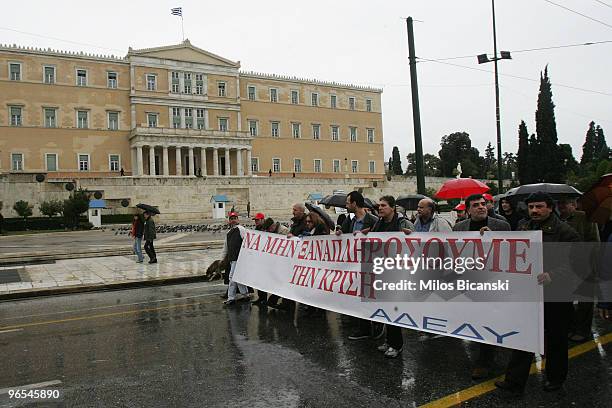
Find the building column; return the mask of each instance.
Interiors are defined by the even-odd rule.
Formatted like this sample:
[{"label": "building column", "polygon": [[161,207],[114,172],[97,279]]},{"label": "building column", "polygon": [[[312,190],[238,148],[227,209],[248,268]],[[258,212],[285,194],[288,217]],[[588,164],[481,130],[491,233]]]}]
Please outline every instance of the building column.
[{"label": "building column", "polygon": [[225,150],[225,175],[230,177],[231,173],[230,156],[230,152],[229,148],[226,147]]},{"label": "building column", "polygon": [[175,148],[176,164],[176,176],[181,176],[182,174],[182,166],[181,161],[182,163],[181,152],[181,148],[180,146],[176,146]]},{"label": "building column", "polygon": [[149,174],[150,176],[154,176],[156,175],[155,158],[155,149],[154,151],[155,146],[149,146]]},{"label": "building column", "polygon": [[207,175],[207,171],[206,152],[206,147],[202,146],[200,149],[200,158],[201,174],[202,176],[206,176]]},{"label": "building column", "polygon": [[209,119],[209,109],[206,108],[204,112],[204,121],[205,125],[204,129],[206,130],[210,130],[211,129]]},{"label": "building column", "polygon": [[163,146],[163,174],[164,176],[168,176],[169,174],[169,166],[168,161],[169,163],[168,156],[168,146]]},{"label": "building column", "polygon": [[189,164],[188,168],[189,174],[187,175],[193,176],[195,175],[194,168],[194,148],[191,146],[189,146],[188,150],[189,160]]},{"label": "building column", "polygon": [[244,149],[239,148],[236,150],[237,158],[237,175],[240,176],[244,176],[243,166],[242,155],[242,150]]},{"label": "building column", "polygon": [[143,157],[143,153],[142,146],[137,146],[136,149],[136,158],[137,156],[136,162],[137,160],[136,167],[137,175],[139,176],[143,176],[144,174]]},{"label": "building column", "polygon": [[247,149],[246,151],[247,157],[247,174],[248,176],[252,176],[252,163],[251,165],[252,157],[252,153],[251,149]]},{"label": "building column", "polygon": [[214,176],[218,176],[219,174],[219,166],[218,149],[219,148],[215,147],[213,149],[213,166]]}]

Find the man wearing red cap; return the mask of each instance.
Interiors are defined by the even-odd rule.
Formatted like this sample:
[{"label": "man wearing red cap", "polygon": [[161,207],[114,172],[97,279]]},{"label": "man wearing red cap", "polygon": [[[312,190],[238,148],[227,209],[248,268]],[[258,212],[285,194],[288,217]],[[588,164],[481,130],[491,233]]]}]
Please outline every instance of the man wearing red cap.
[{"label": "man wearing red cap", "polygon": [[246,232],[244,227],[239,224],[239,217],[237,212],[230,212],[228,215],[228,223],[230,227],[225,240],[222,254],[225,264],[229,266],[229,272],[227,280],[229,284],[228,293],[228,298],[224,303],[227,305],[233,305],[236,301],[236,292],[238,289],[243,298],[248,296],[248,289],[246,286],[233,281],[233,277],[237,261],[244,237]]},{"label": "man wearing red cap", "polygon": [[260,231],[264,231],[262,227],[265,219],[265,215],[263,213],[259,212],[255,214],[255,215],[252,219],[254,220],[255,224],[255,229]]},{"label": "man wearing red cap", "polygon": [[461,203],[454,207],[455,212],[456,210],[457,217],[455,221],[455,224],[462,221],[466,219],[466,217],[465,213],[466,207],[464,203]]},{"label": "man wearing red cap", "polygon": [[494,206],[494,198],[491,194],[485,193],[482,195],[486,202],[486,206],[489,218],[490,217],[495,218],[507,222],[507,220],[504,216],[500,215],[495,211]]}]

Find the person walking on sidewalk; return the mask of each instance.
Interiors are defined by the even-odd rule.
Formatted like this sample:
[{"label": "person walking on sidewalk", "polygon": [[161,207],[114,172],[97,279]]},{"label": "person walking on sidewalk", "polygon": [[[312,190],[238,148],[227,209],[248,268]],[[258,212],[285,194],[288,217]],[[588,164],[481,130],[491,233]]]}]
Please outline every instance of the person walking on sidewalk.
[{"label": "person walking on sidewalk", "polygon": [[144,257],[142,251],[142,240],[144,232],[144,224],[139,214],[135,214],[133,218],[131,229],[129,234],[134,240],[133,246],[134,252],[137,256],[137,262],[142,264]]},{"label": "person walking on sidewalk", "polygon": [[247,287],[234,281],[233,277],[239,254],[246,231],[244,227],[239,222],[239,215],[235,212],[230,212],[228,215],[228,223],[230,227],[225,239],[222,256],[226,265],[226,271],[229,266],[229,278],[228,299],[223,302],[227,305],[232,305],[236,303],[236,291],[238,290],[242,296],[242,298],[248,298],[249,296]]},{"label": "person walking on sidewalk", "polygon": [[146,211],[143,213],[145,221],[144,226],[144,235],[145,243],[144,247],[145,251],[150,258],[149,263],[152,264],[157,263],[156,253],[154,247],[153,243],[156,238],[156,233],[155,224],[152,218],[152,214]]}]

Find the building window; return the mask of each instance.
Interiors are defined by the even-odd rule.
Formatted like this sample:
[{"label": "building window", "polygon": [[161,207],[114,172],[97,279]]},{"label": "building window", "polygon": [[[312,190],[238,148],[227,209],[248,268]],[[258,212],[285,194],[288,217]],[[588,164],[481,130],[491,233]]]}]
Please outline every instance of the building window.
[{"label": "building window", "polygon": [[147,119],[148,127],[154,128],[158,126],[158,114],[156,113],[148,113],[147,115]]},{"label": "building window", "polygon": [[180,89],[180,73],[176,71],[172,71],[171,76],[171,81],[172,85],[171,90],[172,93],[179,93]]},{"label": "building window", "polygon": [[299,123],[292,123],[292,134],[294,138],[300,138],[301,134],[301,127]]},{"label": "building window", "polygon": [[248,99],[252,101],[255,101],[256,99],[256,87],[254,86],[248,86]]},{"label": "building window", "polygon": [[271,122],[271,136],[277,138],[279,137],[279,129],[280,123],[278,122]]},{"label": "building window", "polygon": [[112,171],[119,171],[120,167],[120,156],[115,154],[111,154],[110,156],[109,154],[109,170]]},{"label": "building window", "polygon": [[191,108],[184,108],[185,124],[185,128],[188,129],[192,129],[193,127],[193,109]]},{"label": "building window", "polygon": [[156,82],[156,75],[154,74],[149,74],[146,76],[147,90],[150,91],[154,91],[157,89]]},{"label": "building window", "polygon": [[88,111],[77,111],[77,128],[83,129],[87,129],[88,127]]},{"label": "building window", "polygon": [[177,107],[173,107],[172,109],[173,121],[172,119],[173,127],[174,128],[180,128],[181,124],[181,109]]},{"label": "building window", "polygon": [[291,103],[294,104],[299,104],[299,91],[295,90],[291,90]]},{"label": "building window", "polygon": [[205,110],[200,108],[198,108],[197,110],[196,108],[197,125],[197,129],[199,129],[201,130],[205,128]]},{"label": "building window", "polygon": [[254,172],[259,172],[259,159],[256,157],[252,157],[251,160],[251,171]]},{"label": "building window", "polygon": [[318,140],[320,139],[320,125],[318,124],[314,124],[313,123],[312,128],[313,139]]},{"label": "building window", "polygon": [[374,143],[374,129],[367,129],[367,137],[368,143]]},{"label": "building window", "polygon": [[315,159],[314,162],[314,172],[317,173],[321,173],[322,171],[322,160],[320,159]]},{"label": "building window", "polygon": [[46,171],[50,172],[57,171],[58,167],[57,165],[58,159],[58,155],[53,153],[47,153],[45,158],[46,166]]},{"label": "building window", "polygon": [[269,92],[270,96],[270,102],[276,103],[278,100],[278,90],[275,88],[270,88]]},{"label": "building window", "polygon": [[78,161],[79,171],[89,171],[90,166],[89,155],[87,154],[79,154],[78,157]]},{"label": "building window", "polygon": [[350,141],[352,142],[356,142],[357,140],[357,128],[355,127],[351,127],[349,128],[350,132]]},{"label": "building window", "polygon": [[118,130],[119,128],[119,112],[108,112],[108,129],[111,130]]},{"label": "building window", "polygon": [[83,69],[78,69],[77,72],[77,80],[76,82],[77,86],[87,86],[87,71]]},{"label": "building window", "polygon": [[353,97],[349,97],[349,109],[351,110],[355,110],[355,98]]},{"label": "building window", "polygon": [[107,87],[112,89],[116,89],[118,85],[118,76],[116,72],[107,72]]},{"label": "building window", "polygon": [[369,173],[375,173],[375,161],[369,161]]},{"label": "building window", "polygon": [[12,153],[11,156],[11,170],[14,171],[23,171],[23,154],[21,153]]},{"label": "building window", "polygon": [[330,95],[330,107],[335,109],[337,106],[337,96],[335,95]]},{"label": "building window", "polygon": [[10,114],[10,122],[11,126],[22,126],[22,109],[21,107],[17,107],[11,106],[10,108],[9,106]]},{"label": "building window", "polygon": [[51,66],[44,66],[44,83],[49,84],[54,84],[56,75],[55,74],[55,67]]},{"label": "building window", "polygon": [[318,106],[319,104],[319,94],[317,93],[312,93],[311,96],[311,105],[314,106]]},{"label": "building window", "polygon": [[184,73],[184,88],[183,93],[187,94],[191,94],[192,92],[192,77],[191,73]]},{"label": "building window", "polygon": [[337,126],[331,126],[331,136],[332,141],[338,141],[339,139],[339,127]]},{"label": "building window", "polygon": [[55,128],[56,126],[56,109],[52,108],[44,108],[44,121],[45,127],[50,128]]},{"label": "building window", "polygon": [[226,83],[224,82],[218,82],[218,96],[221,97],[225,97],[226,95]]},{"label": "building window", "polygon": [[251,136],[258,136],[258,122],[255,120],[250,120],[248,121],[249,127],[249,131]]},{"label": "building window", "polygon": [[198,95],[203,95],[203,89],[204,85],[203,78],[203,74],[195,74],[196,86],[196,88],[195,93]]},{"label": "building window", "polygon": [[272,167],[273,172],[278,173],[281,171],[281,159],[279,158],[274,158],[272,159],[273,165],[273,169]]},{"label": "building window", "polygon": [[351,164],[352,173],[357,173],[358,171],[358,162],[357,160],[353,160],[352,159]]},{"label": "building window", "polygon": [[9,74],[10,80],[15,81],[20,81],[21,79],[21,64],[19,63],[9,63]]},{"label": "building window", "polygon": [[219,118],[219,130],[222,131],[227,131],[228,129],[228,119],[226,118]]},{"label": "building window", "polygon": [[372,110],[372,100],[370,99],[366,99],[366,110],[367,112],[371,112]]},{"label": "building window", "polygon": [[295,158],[294,161],[294,172],[297,173],[301,173],[302,171],[301,159]]},{"label": "building window", "polygon": [[333,172],[335,173],[339,173],[340,171],[340,160],[338,159],[334,159],[333,162]]}]

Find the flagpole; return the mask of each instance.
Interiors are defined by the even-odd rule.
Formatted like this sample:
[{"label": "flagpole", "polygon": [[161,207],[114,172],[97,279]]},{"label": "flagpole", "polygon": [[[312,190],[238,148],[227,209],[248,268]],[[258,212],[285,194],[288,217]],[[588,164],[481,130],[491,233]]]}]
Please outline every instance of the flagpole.
[{"label": "flagpole", "polygon": [[181,15],[181,22],[182,32],[182,36],[183,42],[185,41],[184,28],[184,22],[182,12]]}]

